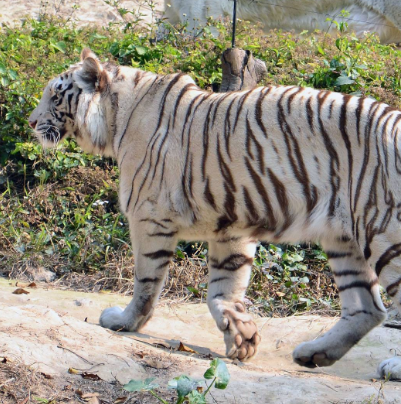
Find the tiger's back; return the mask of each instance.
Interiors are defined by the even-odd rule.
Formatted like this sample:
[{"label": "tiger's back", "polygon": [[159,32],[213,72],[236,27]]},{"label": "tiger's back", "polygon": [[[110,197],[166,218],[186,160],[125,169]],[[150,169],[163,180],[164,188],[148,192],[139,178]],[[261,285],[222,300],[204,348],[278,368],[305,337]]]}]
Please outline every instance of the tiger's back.
[{"label": "tiger's back", "polygon": [[[29,119],[43,145],[50,146],[64,136],[74,137],[84,149],[115,156],[120,169],[120,204],[129,222],[136,269],[134,298],[125,310],[115,307],[106,309],[99,320],[102,326],[113,329],[138,330],[151,318],[178,239],[203,239],[209,242],[209,268],[208,305],[219,329],[223,331],[228,357],[246,360],[254,355],[260,340],[257,328],[243,302],[258,240],[282,241],[320,241],[330,261],[342,302],[342,317],[331,330],[316,340],[301,344],[294,352],[294,360],[303,366],[330,365],[340,358],[368,332],[385,318],[386,312],[380,297],[379,280],[398,306],[401,300],[401,236],[400,232],[401,208],[399,137],[401,113],[373,100],[299,87],[265,87],[246,92],[213,94],[200,90],[187,75],[160,76],[134,69],[99,63],[94,54],[85,49],[80,63],[50,82],[39,105]],[[391,371],[397,378],[399,361],[392,359],[382,364],[381,372]]]},{"label": "tiger's back", "polygon": [[[126,164],[131,165],[128,170],[123,170],[122,189],[132,188],[137,200],[122,200],[122,207],[126,212],[137,207],[141,200],[154,193],[159,200],[168,200],[186,228],[190,216],[191,229],[186,238],[202,237],[203,222],[209,222],[208,235],[223,232],[239,232],[274,241],[316,240],[327,233],[327,228],[333,229],[335,236],[353,238],[357,231],[364,235],[363,221],[371,190],[386,183],[391,193],[396,193],[397,174],[392,178],[398,163],[394,142],[401,113],[373,100],[306,88],[290,87],[272,87],[227,94],[209,94],[187,84],[187,76],[181,76],[184,82],[177,81],[169,90],[161,91],[159,99],[152,97],[142,105],[143,112],[157,105],[162,114],[152,127],[148,121],[141,121],[142,111],[138,111],[138,119],[131,117],[131,135],[134,139],[139,131],[146,140],[142,146],[129,151],[132,155],[127,164],[121,157],[121,168]],[[387,202],[379,201],[368,209],[388,210]],[[132,140],[117,134],[116,138],[121,145]],[[373,168],[380,170],[372,183]],[[387,169],[381,173],[382,160],[386,162]],[[366,240],[360,239],[362,246]]]}]

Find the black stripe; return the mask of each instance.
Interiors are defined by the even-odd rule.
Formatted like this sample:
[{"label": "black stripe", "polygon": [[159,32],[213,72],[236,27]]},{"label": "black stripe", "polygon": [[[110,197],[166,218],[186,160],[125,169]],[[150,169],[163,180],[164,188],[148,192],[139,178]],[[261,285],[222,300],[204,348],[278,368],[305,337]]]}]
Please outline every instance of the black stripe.
[{"label": "black stripe", "polygon": [[215,283],[218,282],[225,280],[230,280],[231,278],[227,276],[223,276],[223,277],[216,278],[210,281],[209,284]]},{"label": "black stripe", "polygon": [[353,253],[351,252],[340,252],[330,251],[326,251],[327,258],[329,259],[333,259],[349,257],[353,255]]},{"label": "black stripe", "polygon": [[384,267],[389,264],[391,260],[392,260],[400,255],[401,255],[401,243],[390,246],[384,253],[383,253],[377,262],[375,268],[376,274],[379,276]]},{"label": "black stripe", "polygon": [[248,116],[247,115],[246,122],[246,136],[245,134],[246,142],[246,146],[248,155],[250,156],[252,160],[256,160],[253,154],[251,148],[252,150],[251,142],[251,140],[256,149],[257,155],[256,159],[259,163],[259,170],[261,175],[264,175],[265,168],[264,159],[264,153],[263,148],[259,142],[257,140],[252,130],[251,124],[250,124]]},{"label": "black stripe", "polygon": [[345,269],[347,270],[335,271],[337,270],[332,270],[333,274],[337,277],[352,275],[354,276],[363,275],[363,272],[361,271],[350,269]]},{"label": "black stripe", "polygon": [[210,259],[211,263],[214,268],[224,270],[231,271],[235,271],[239,269],[245,265],[252,265],[253,263],[253,259],[252,257],[248,257],[243,254],[237,253],[238,254],[233,254],[227,257],[222,261],[220,262],[216,259],[212,257]]},{"label": "black stripe", "polygon": [[[148,218],[144,219],[141,219],[140,222],[149,222],[161,227],[165,229],[168,229],[168,226],[164,225],[157,221],[153,219],[149,219]],[[164,219],[163,221],[165,221]]]},{"label": "black stripe", "polygon": [[159,270],[163,269],[170,264],[170,260],[169,260],[167,261],[166,261],[162,263],[155,268],[155,270]]},{"label": "black stripe", "polygon": [[174,253],[174,251],[164,250],[160,250],[153,252],[144,254],[142,255],[153,260],[156,260],[162,258],[166,258],[173,257]]},{"label": "black stripe", "polygon": [[262,117],[263,116],[262,103],[266,95],[271,91],[272,87],[268,87],[262,89],[259,96],[255,106],[255,118],[256,122],[263,134],[266,139],[268,137],[267,133],[266,128],[264,125]]},{"label": "black stripe", "polygon": [[257,211],[248,191],[246,187],[244,185],[243,188],[243,194],[245,205],[247,209],[248,223],[249,221],[250,225],[255,225],[260,219]]},{"label": "black stripe", "polygon": [[214,197],[210,189],[209,178],[207,176],[206,183],[204,190],[204,198],[216,211],[217,209]]},{"label": "black stripe", "polygon": [[386,287],[386,292],[392,297],[396,296],[395,295],[398,291],[398,287],[401,283],[401,278],[396,281],[392,283]]},{"label": "black stripe", "polygon": [[162,232],[147,234],[150,237],[163,237],[167,238],[175,236],[177,233],[177,231],[171,231],[173,232],[166,233]]},{"label": "black stripe", "polygon": [[338,291],[341,292],[349,289],[356,288],[363,288],[369,291],[371,291],[371,288],[378,283],[377,279],[374,280],[370,282],[364,281],[355,281],[347,285],[341,286],[338,287]]},{"label": "black stripe", "polygon": [[161,279],[156,277],[157,278],[151,278],[147,277],[142,279],[140,279],[136,277],[136,280],[141,283],[157,283],[161,281]]},{"label": "black stripe", "polygon": [[272,231],[276,230],[277,222],[273,212],[272,206],[269,199],[267,192],[263,185],[262,181],[260,177],[252,167],[247,157],[245,157],[245,163],[248,171],[257,190],[265,206],[265,213],[268,219],[265,228],[268,231]]}]

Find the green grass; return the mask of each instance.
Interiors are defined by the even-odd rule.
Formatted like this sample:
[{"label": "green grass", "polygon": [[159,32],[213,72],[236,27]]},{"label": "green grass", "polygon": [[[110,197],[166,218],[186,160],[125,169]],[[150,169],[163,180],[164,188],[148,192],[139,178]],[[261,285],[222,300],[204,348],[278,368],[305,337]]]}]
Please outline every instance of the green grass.
[{"label": "green grass", "polygon": [[[78,28],[64,22],[45,18],[40,21],[27,21],[19,27],[0,31],[0,201],[0,270],[4,275],[18,274],[18,269],[28,265],[44,266],[56,271],[59,276],[77,272],[108,277],[117,268],[123,278],[130,278],[131,273],[121,274],[122,263],[132,268],[127,223],[119,212],[117,199],[118,171],[112,160],[83,154],[73,141],[64,142],[61,149],[44,152],[33,137],[27,124],[29,113],[36,106],[47,81],[77,62],[81,49],[88,46],[97,53],[102,61],[108,60],[159,73],[188,72],[202,88],[209,89],[221,82],[220,54],[230,45],[230,29],[219,23],[220,37],[215,39],[206,32],[195,39],[174,30],[161,43],[154,40],[155,27],[149,31],[132,24],[120,29],[114,26],[102,28]],[[253,51],[255,56],[265,61],[268,69],[264,84],[302,85],[373,97],[396,107],[401,107],[401,53],[392,46],[382,45],[371,35],[360,41],[345,32],[339,32],[338,37],[306,32],[298,36],[277,31],[266,34],[242,22],[237,31],[237,46]],[[337,293],[327,266],[326,258],[318,246],[284,246],[262,245],[258,250],[248,296],[257,312],[276,316],[307,311],[333,313],[338,309]],[[171,294],[183,293],[202,300],[207,292],[206,245],[197,245],[180,242],[167,290]],[[196,268],[197,276],[187,275],[190,267]]]}]

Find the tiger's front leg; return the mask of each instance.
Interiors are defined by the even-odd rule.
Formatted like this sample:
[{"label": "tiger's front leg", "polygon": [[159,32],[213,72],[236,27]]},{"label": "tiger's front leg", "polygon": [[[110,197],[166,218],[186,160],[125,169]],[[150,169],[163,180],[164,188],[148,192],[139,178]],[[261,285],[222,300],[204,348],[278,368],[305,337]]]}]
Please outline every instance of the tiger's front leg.
[{"label": "tiger's front leg", "polygon": [[130,230],[135,263],[135,278],[133,299],[124,310],[117,306],[105,309],[102,313],[99,321],[101,326],[107,328],[114,330],[129,331],[137,331],[142,328],[151,317],[165,281],[170,262],[174,254],[175,247],[177,242],[176,231],[170,219],[157,219],[146,218],[130,222]]},{"label": "tiger's front leg", "polygon": [[209,243],[209,266],[210,270],[207,302],[211,313],[216,322],[219,329],[224,332],[224,338],[226,346],[226,355],[233,359],[237,358],[242,361],[248,360],[255,355],[260,339],[257,327],[252,318],[246,311],[243,300],[250,276],[256,245],[254,240],[234,238],[222,238]]}]

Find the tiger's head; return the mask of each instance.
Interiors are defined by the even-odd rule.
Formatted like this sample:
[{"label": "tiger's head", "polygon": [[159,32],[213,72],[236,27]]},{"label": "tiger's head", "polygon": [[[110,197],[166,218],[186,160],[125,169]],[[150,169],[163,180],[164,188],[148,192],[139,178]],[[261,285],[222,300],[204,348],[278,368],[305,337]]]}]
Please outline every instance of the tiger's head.
[{"label": "tiger's head", "polygon": [[79,146],[85,151],[91,153],[96,153],[113,156],[113,151],[110,136],[110,126],[107,117],[110,112],[109,91],[109,73],[99,61],[94,53],[88,49],[84,49],[81,54],[81,61],[48,83],[38,105],[27,120],[44,148],[55,147],[64,138],[75,138]]}]

